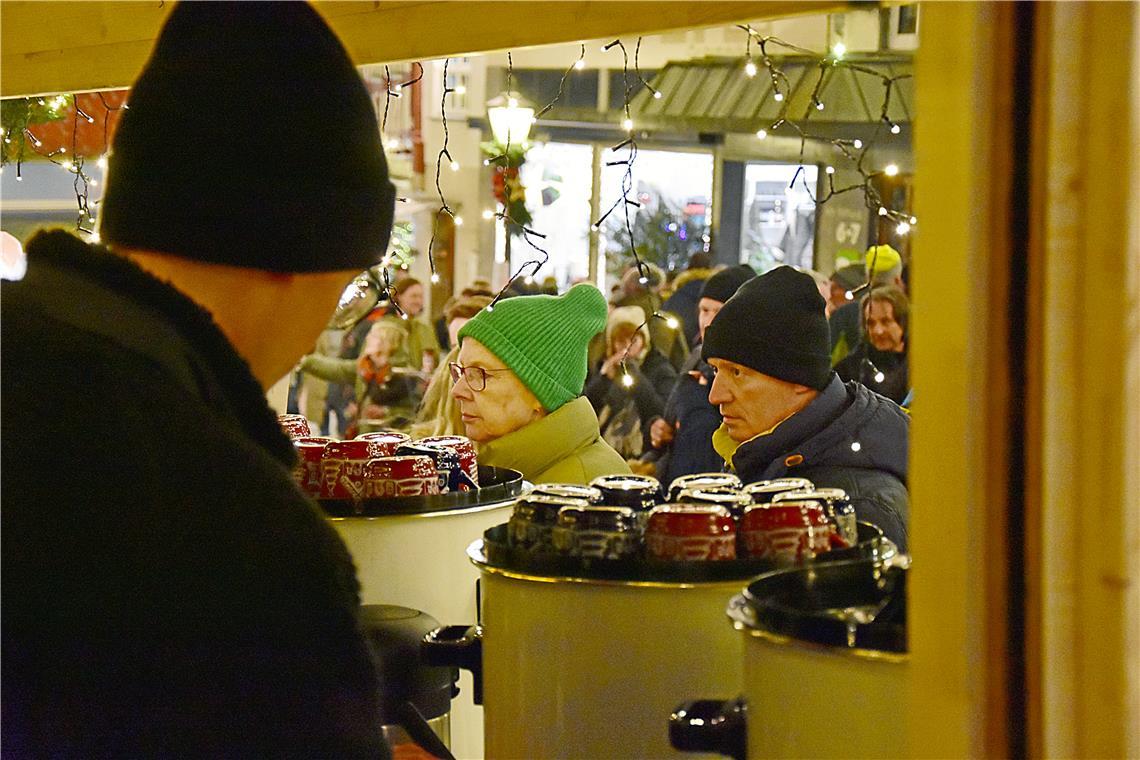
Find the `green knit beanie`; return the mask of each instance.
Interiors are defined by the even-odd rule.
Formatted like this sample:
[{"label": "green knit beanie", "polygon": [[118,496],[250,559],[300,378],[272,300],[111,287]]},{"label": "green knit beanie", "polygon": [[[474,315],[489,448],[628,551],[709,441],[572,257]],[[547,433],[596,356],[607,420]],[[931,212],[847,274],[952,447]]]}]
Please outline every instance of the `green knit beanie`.
[{"label": "green knit beanie", "polygon": [[597,288],[588,284],[577,284],[562,296],[539,295],[515,297],[500,301],[491,309],[483,309],[460,329],[458,339],[470,337],[482,343],[509,368],[535,396],[548,412],[552,412],[582,393],[587,372],[587,350],[591,339],[605,328],[608,308],[605,298]]}]

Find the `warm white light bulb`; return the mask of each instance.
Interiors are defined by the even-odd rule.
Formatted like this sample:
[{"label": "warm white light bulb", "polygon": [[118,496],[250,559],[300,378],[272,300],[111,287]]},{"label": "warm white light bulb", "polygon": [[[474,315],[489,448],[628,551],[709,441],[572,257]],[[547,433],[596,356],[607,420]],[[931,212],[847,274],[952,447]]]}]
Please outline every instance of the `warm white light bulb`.
[{"label": "warm white light bulb", "polygon": [[585,63],[583,59],[578,59],[574,64],[574,68],[577,70],[581,70],[585,68]]},{"label": "warm white light bulb", "polygon": [[89,240],[94,243],[98,243],[102,240],[100,235],[97,231],[91,233]]},{"label": "warm white light bulb", "polygon": [[62,145],[59,149],[59,152],[62,153],[66,153],[67,151],[66,147],[62,147]]},{"label": "warm white light bulb", "polygon": [[769,135],[765,129],[759,129],[756,133],[756,137],[761,140],[765,139]]},{"label": "warm white light bulb", "polygon": [[824,110],[824,103],[821,101],[817,101],[815,105],[816,110],[820,111]]},{"label": "warm white light bulb", "polygon": [[853,452],[857,452],[861,450],[861,443],[857,441],[853,441],[851,445],[851,449]]},{"label": "warm white light bulb", "polygon": [[628,373],[624,373],[622,377],[622,383],[624,387],[630,387],[634,384],[634,380],[632,376]]},{"label": "warm white light bulb", "polygon": [[457,85],[454,89],[455,94],[459,95],[463,95],[466,93],[466,89],[465,85]]},{"label": "warm white light bulb", "polygon": [[878,212],[879,216],[885,216],[889,213],[887,208],[881,206]]},{"label": "warm white light bulb", "polygon": [[827,166],[825,170],[826,174],[831,175],[835,174],[835,168],[832,166]]},{"label": "warm white light bulb", "polygon": [[754,62],[750,60],[745,64],[745,75],[751,78],[755,76],[757,72],[757,68]]},{"label": "warm white light bulb", "polygon": [[482,218],[485,220],[490,220],[494,218],[494,212],[489,209],[485,209],[482,213]]},{"label": "warm white light bulb", "polygon": [[461,216],[456,215],[455,217],[454,215],[454,225],[457,226],[462,226],[463,224],[463,220]]},{"label": "warm white light bulb", "polygon": [[633,123],[631,119],[625,118],[622,123],[623,128],[627,131],[631,131],[633,128]]},{"label": "warm white light bulb", "polygon": [[408,319],[408,316],[406,312],[402,312],[404,313],[401,313],[401,319],[406,320]]},{"label": "warm white light bulb", "polygon": [[784,93],[778,91],[774,94],[773,99],[778,102],[783,101],[784,97]]},{"label": "warm white light bulb", "polygon": [[853,142],[853,147],[858,150],[862,148],[863,144],[862,140],[856,138]]},{"label": "warm white light bulb", "polygon": [[917,218],[913,216],[911,216],[909,220],[909,223],[913,226],[917,224]]},{"label": "warm white light bulb", "polygon": [[845,292],[845,299],[849,301],[855,300],[854,299],[854,295],[852,291],[848,290],[846,291]]},{"label": "warm white light bulb", "polygon": [[452,171],[458,171],[460,168],[460,164],[456,161],[452,160],[450,164],[450,167]]},{"label": "warm white light bulb", "polygon": [[909,223],[904,221],[899,223],[896,228],[897,234],[901,235],[905,235],[909,232],[911,227]]},{"label": "warm white light bulb", "polygon": [[647,284],[649,279],[643,276],[639,278],[639,283],[643,285]]},{"label": "warm white light bulb", "polygon": [[671,316],[666,319],[666,323],[669,328],[674,330],[678,328],[679,324],[678,320],[674,317]]},{"label": "warm white light bulb", "polygon": [[71,161],[64,161],[61,165],[65,170],[70,171],[72,170],[74,165]]},{"label": "warm white light bulb", "polygon": [[874,376],[874,381],[877,383],[882,383],[885,379],[885,375],[882,371],[878,371]]},{"label": "warm white light bulb", "polygon": [[847,51],[847,49],[844,43],[841,41],[835,44],[832,49],[833,56],[838,59],[840,59],[844,56]]},{"label": "warm white light bulb", "polygon": [[433,272],[430,277],[431,283],[436,284],[440,282],[440,274]]},{"label": "warm white light bulb", "polygon": [[663,94],[659,91],[655,91],[653,95],[654,99],[661,99]]},{"label": "warm white light bulb", "polygon": [[891,134],[898,135],[901,131],[901,127],[897,124],[893,124],[890,129]]},{"label": "warm white light bulb", "polygon": [[884,173],[888,176],[896,176],[899,172],[899,167],[895,164],[892,163],[887,165],[884,169]]}]

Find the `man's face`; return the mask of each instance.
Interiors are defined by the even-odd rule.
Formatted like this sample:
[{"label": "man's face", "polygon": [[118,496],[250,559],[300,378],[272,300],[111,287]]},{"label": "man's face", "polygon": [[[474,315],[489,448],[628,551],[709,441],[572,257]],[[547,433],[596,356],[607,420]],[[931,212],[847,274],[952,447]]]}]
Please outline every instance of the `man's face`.
[{"label": "man's face", "polygon": [[744,442],[767,431],[805,406],[818,394],[810,388],[768,376],[750,368],[724,359],[713,358],[708,361],[716,372],[709,394],[709,402],[718,406],[728,433],[734,441]]},{"label": "man's face", "polygon": [[702,342],[703,342],[706,330],[725,303],[706,297],[702,297],[698,303],[698,317],[699,335]]},{"label": "man's face", "polygon": [[904,347],[902,326],[895,320],[893,305],[889,301],[871,300],[866,307],[864,315],[864,326],[870,342],[875,349],[885,352],[902,352]]},{"label": "man's face", "polygon": [[484,442],[496,439],[516,430],[542,416],[542,407],[534,395],[502,361],[477,340],[468,337],[463,340],[457,359],[458,363],[465,367],[481,367],[487,371],[485,388],[475,391],[463,376],[452,385],[451,394],[458,403],[467,437],[476,442]]}]

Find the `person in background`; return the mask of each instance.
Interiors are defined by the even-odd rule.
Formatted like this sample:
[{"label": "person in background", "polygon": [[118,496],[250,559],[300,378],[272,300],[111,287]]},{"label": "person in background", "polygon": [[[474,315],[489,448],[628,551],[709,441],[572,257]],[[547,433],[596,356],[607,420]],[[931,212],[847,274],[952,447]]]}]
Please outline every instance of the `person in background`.
[{"label": "person in background", "polygon": [[861,300],[863,333],[863,341],[834,368],[843,381],[856,381],[901,405],[910,391],[907,355],[907,328],[909,304],[905,293],[892,285],[874,289]]},{"label": "person in background", "polygon": [[432,376],[410,432],[413,438],[418,438],[449,435],[465,435],[464,428],[457,403],[451,393],[450,364],[458,361],[458,332],[462,326],[490,303],[493,297],[485,295],[462,296],[452,301],[442,316],[446,323],[450,343],[453,347]]},{"label": "person in background", "polygon": [[585,393],[598,416],[603,439],[628,461],[637,460],[650,449],[650,423],[664,412],[665,401],[677,378],[677,373],[664,356],[652,346],[644,312],[638,306],[617,307],[610,312],[605,331],[607,354],[586,382]]},{"label": "person in background", "polygon": [[[682,323],[676,315],[662,311],[662,300],[660,293],[665,277],[661,268],[651,263],[643,263],[643,273],[635,266],[628,267],[622,276],[620,294],[613,305],[618,307],[639,306],[647,316],[658,312],[662,317],[650,319],[648,326],[653,346],[678,370],[689,356],[689,348],[682,331]],[[591,366],[606,354],[604,342],[599,340],[592,345],[590,354]],[[643,275],[647,281],[643,283],[639,282]]]},{"label": "person in background", "polygon": [[449,319],[447,315],[452,307],[462,298],[474,296],[493,298],[494,293],[488,280],[477,278],[461,291],[459,295],[447,300],[440,315],[433,324],[437,340],[442,351],[449,351],[455,346],[455,338],[453,334],[449,334]]},{"label": "person in background", "polygon": [[662,305],[662,310],[672,313],[680,320],[686,341],[690,349],[699,343],[698,312],[698,304],[704,283],[715,272],[711,267],[712,253],[696,252],[690,256],[686,269],[677,276],[673,283],[673,291]]},{"label": "person in background", "polygon": [[399,309],[388,310],[381,319],[402,328],[405,332],[402,350],[393,360],[395,364],[418,372],[431,373],[438,364],[441,350],[432,327],[419,317],[424,312],[425,292],[423,284],[414,278],[408,277],[397,282],[394,286],[394,300]]},{"label": "person in background", "polygon": [[[831,359],[833,367],[858,345],[861,338],[860,318],[861,312],[858,302],[851,300],[831,313],[829,320],[829,327],[831,339]],[[901,255],[889,245],[880,245],[869,248],[866,253],[862,279],[853,291],[870,281],[872,287],[887,285],[903,288],[903,268]]]},{"label": "person in background", "polygon": [[905,552],[907,544],[908,498],[906,487],[909,417],[898,405],[856,383],[844,383],[830,370],[828,331],[824,301],[811,277],[783,265],[747,282],[726,302],[707,329],[701,354],[716,372],[709,394],[709,402],[718,405],[724,422],[713,436],[714,447],[745,483],[784,477],[806,477],[818,487],[839,487],[848,493],[859,519],[875,524]]},{"label": "person in background", "polygon": [[842,307],[851,303],[856,299],[852,293],[865,283],[865,267],[861,264],[852,264],[843,266],[835,271],[829,279],[829,287],[826,306],[826,312],[829,317]]},{"label": "person in background", "polygon": [[595,287],[581,283],[560,296],[521,296],[501,301],[470,319],[458,332],[460,346],[457,360],[449,365],[454,383],[451,392],[459,406],[466,435],[477,443],[481,463],[518,470],[531,482],[561,482],[585,484],[599,475],[630,472],[628,465],[600,436],[598,421],[589,401],[582,394],[587,372],[587,347],[591,338],[605,327],[607,313],[606,300]]},{"label": "person in background", "polygon": [[[708,399],[709,387],[713,378],[713,369],[701,357],[699,350],[695,350],[679,376],[667,400],[663,416],[653,421],[650,427],[651,444],[657,453],[656,476],[665,484],[683,475],[720,471],[725,463],[713,448],[712,437],[722,421],[719,411]],[[707,329],[727,300],[732,297],[741,285],[757,275],[747,264],[719,270],[704,283],[698,303],[698,338],[702,342]]]},{"label": "person in background", "polygon": [[393,359],[401,350],[406,333],[403,325],[386,320],[372,323],[364,341],[364,347],[357,359],[338,359],[315,353],[304,356],[300,363],[301,371],[330,382],[351,383],[354,389],[353,422],[344,431],[344,438],[354,437],[359,433],[382,429],[403,429],[410,426],[420,395],[418,378],[393,365]]},{"label": "person in background", "polygon": [[5,757],[387,757],[380,717],[380,685],[369,645],[358,624],[359,587],[347,548],[291,474],[297,456],[264,395],[315,342],[347,283],[386,251],[395,203],[372,100],[341,43],[309,4],[291,2],[177,3],[170,11],[116,130],[98,224],[103,245],[89,244],[60,229],[30,239],[26,277],[2,286],[2,583],[2,740]]}]

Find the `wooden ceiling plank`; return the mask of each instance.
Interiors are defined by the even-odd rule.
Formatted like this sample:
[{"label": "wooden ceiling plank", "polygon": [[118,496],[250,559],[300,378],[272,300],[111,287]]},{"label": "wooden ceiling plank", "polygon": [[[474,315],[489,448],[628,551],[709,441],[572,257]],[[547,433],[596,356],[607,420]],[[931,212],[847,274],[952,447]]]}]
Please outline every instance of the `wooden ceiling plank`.
[{"label": "wooden ceiling plank", "polygon": [[[728,24],[743,20],[823,13],[846,8],[845,0],[738,0],[730,2],[613,2],[585,1],[557,2],[326,2],[317,4],[358,65],[438,58],[533,46]],[[142,68],[171,3],[77,2],[6,0],[0,4],[3,53],[0,57],[0,96],[9,97],[129,86]]]}]

